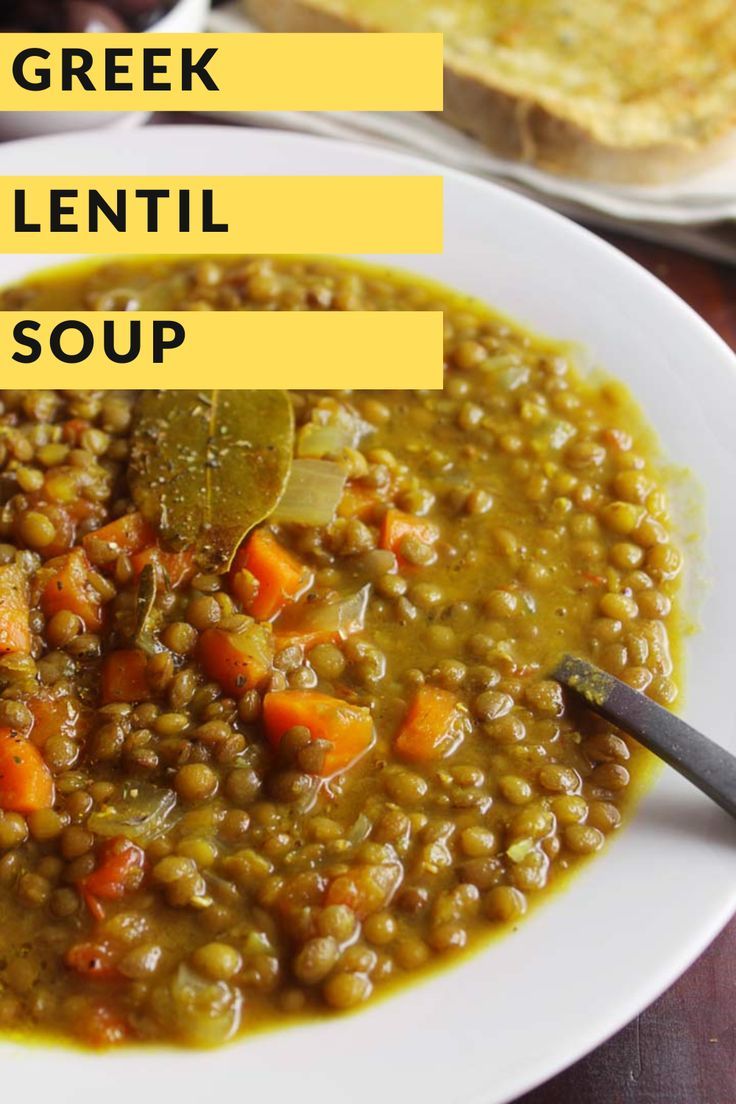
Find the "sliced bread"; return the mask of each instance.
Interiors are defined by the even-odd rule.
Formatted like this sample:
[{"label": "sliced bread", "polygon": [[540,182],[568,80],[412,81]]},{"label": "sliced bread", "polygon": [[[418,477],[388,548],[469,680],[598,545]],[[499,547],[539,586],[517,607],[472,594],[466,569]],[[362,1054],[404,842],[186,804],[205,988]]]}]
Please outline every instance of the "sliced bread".
[{"label": "sliced bread", "polygon": [[676,177],[736,151],[736,0],[244,0],[247,13],[268,31],[443,31],[445,38],[445,119],[480,140],[496,153],[563,173],[612,182],[654,182]]}]

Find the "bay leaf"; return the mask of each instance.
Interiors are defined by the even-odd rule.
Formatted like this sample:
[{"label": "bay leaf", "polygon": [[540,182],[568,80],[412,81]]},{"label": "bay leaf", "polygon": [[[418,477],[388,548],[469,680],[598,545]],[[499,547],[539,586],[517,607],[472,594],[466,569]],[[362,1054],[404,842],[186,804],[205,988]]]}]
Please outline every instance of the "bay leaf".
[{"label": "bay leaf", "polygon": [[244,535],[272,512],[283,492],[291,467],[294,436],[293,410],[287,392],[279,390],[218,390],[206,391],[166,390],[142,392],[135,406],[128,478],[133,500],[143,515],[157,530],[163,544],[174,551],[192,547],[199,568],[217,573],[227,569]]}]

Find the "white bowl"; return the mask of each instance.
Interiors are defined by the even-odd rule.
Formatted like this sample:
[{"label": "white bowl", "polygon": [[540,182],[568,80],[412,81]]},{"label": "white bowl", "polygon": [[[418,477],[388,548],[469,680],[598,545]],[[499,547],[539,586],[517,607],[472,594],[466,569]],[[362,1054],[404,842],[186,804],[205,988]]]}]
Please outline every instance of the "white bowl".
[{"label": "white bowl", "polygon": [[[465,960],[355,1014],[254,1036],[217,1052],[187,1053],[150,1049],[91,1055],[67,1049],[0,1045],[3,1098],[23,1095],[24,1104],[72,1104],[99,1098],[107,1104],[128,1104],[133,1093],[148,1101],[174,1095],[180,1104],[258,1093],[273,1104],[361,1104],[408,1099],[427,1104],[501,1104],[541,1082],[612,1034],[664,990],[699,954],[736,909],[736,825],[671,771],[665,771],[627,828],[561,892],[537,910],[512,934]],[[138,130],[123,143],[105,131],[10,145],[0,149],[0,173],[188,173],[204,164],[210,173],[400,174],[441,172],[445,179],[446,227],[444,255],[372,259],[418,271],[478,296],[540,331],[583,343],[594,361],[632,386],[675,464],[690,469],[704,489],[707,533],[704,543],[711,586],[700,610],[700,630],[688,644],[686,718],[735,751],[736,709],[732,672],[736,618],[736,497],[732,492],[736,457],[736,359],[715,334],[683,303],[646,271],[591,234],[539,205],[477,179],[376,148],[266,131],[209,127],[163,127]],[[0,284],[60,258],[0,256]]]},{"label": "white bowl", "polygon": [[[62,111],[0,112],[0,140],[35,137],[79,130],[95,129],[103,126],[118,130],[125,130],[143,123],[151,116],[148,112],[82,112]],[[141,33],[198,32],[204,30],[211,0],[180,0],[158,21]]]}]

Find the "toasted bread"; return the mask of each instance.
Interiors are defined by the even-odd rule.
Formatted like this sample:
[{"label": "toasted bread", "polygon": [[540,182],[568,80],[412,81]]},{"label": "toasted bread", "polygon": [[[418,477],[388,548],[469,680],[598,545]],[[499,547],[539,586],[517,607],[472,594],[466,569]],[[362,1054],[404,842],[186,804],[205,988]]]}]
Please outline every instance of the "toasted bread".
[{"label": "toasted bread", "polygon": [[736,150],[736,0],[244,0],[247,13],[268,31],[443,31],[445,38],[445,120],[484,142],[493,152],[559,172],[613,182],[654,182],[676,177]]}]

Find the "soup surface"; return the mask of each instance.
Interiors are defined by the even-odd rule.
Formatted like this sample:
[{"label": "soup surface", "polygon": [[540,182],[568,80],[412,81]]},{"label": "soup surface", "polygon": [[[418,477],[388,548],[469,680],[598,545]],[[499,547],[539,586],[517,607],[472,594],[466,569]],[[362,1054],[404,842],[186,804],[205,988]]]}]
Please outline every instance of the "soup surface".
[{"label": "soup surface", "polygon": [[[520,920],[530,904],[618,829],[628,796],[645,767],[641,753],[611,727],[572,706],[547,674],[565,651],[587,656],[661,703],[674,703],[679,551],[671,542],[667,503],[649,433],[621,385],[578,377],[565,353],[438,286],[325,260],[229,258],[115,263],[45,275],[1,294],[2,309],[443,309],[446,320],[446,385],[442,393],[295,393],[292,474],[278,509],[245,538],[228,572],[207,570],[186,547],[173,548],[140,512],[131,474],[143,399],[126,391],[1,391],[0,401],[0,1023],[6,1031],[57,1034],[97,1047],[133,1040],[215,1045],[263,1023],[358,1006],[377,992]],[[192,402],[182,391],[165,401]]]}]

